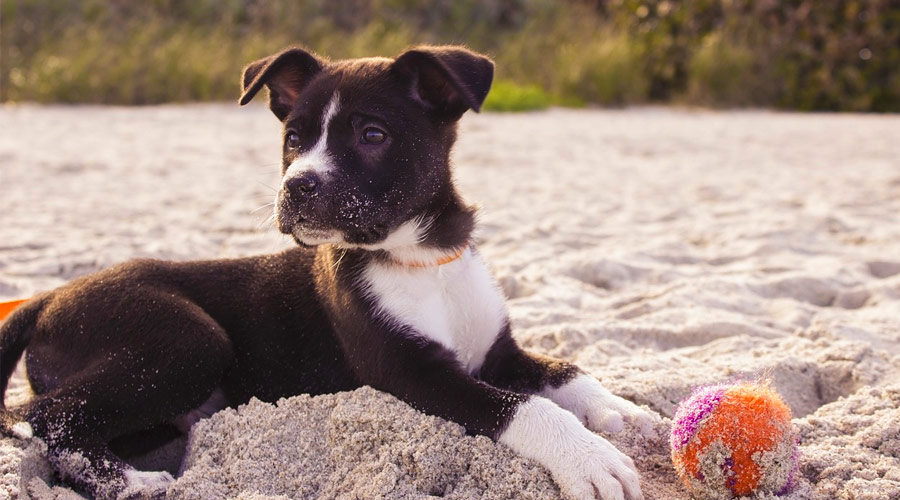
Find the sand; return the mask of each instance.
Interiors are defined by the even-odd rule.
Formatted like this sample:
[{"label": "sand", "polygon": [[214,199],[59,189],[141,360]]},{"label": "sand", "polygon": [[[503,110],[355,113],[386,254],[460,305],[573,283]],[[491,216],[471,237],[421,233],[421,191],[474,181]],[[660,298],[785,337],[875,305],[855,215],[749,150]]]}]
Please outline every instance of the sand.
[{"label": "sand", "polygon": [[[900,499],[900,125],[900,117],[759,112],[713,112],[648,108],[616,111],[551,111],[533,114],[465,116],[455,157],[458,183],[468,199],[481,206],[479,244],[507,295],[516,338],[529,349],[574,361],[618,393],[665,416],[654,439],[627,432],[608,437],[636,460],[647,499],[689,499],[668,462],[667,431],[675,405],[697,385],[767,376],[792,408],[801,443],[800,484],[790,499]],[[0,300],[25,296],[135,256],[190,259],[271,252],[291,245],[266,222],[277,179],[279,126],[264,108],[222,104],[134,108],[0,107]],[[182,476],[169,490],[169,498],[283,499],[288,498],[555,498],[560,494],[545,470],[484,438],[466,437],[458,425],[420,414],[389,395],[366,389],[314,398],[301,395],[272,404],[257,402],[219,413],[193,427]],[[73,498],[74,493],[53,481],[39,443],[0,439],[0,498]],[[6,400],[20,402],[29,396],[20,373]]]}]

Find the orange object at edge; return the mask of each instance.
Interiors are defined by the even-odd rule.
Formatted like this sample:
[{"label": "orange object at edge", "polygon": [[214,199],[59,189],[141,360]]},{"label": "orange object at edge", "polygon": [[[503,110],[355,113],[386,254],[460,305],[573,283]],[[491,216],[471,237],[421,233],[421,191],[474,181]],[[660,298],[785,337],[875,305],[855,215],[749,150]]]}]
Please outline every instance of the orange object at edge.
[{"label": "orange object at edge", "polygon": [[14,300],[10,301],[0,302],[0,322],[4,319],[16,309],[20,305],[29,300],[30,299],[22,299]]}]

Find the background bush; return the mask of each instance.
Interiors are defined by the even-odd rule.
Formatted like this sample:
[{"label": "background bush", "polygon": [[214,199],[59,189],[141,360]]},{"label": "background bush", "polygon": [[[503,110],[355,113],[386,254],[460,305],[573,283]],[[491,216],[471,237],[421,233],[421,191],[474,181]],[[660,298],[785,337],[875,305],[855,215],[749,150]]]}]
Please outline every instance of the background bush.
[{"label": "background bush", "polygon": [[484,103],[483,109],[495,111],[518,111],[546,109],[552,102],[551,96],[538,86],[533,84],[525,85],[520,85],[507,80],[500,80],[494,82],[490,93]]},{"label": "background bush", "polygon": [[895,0],[696,0],[685,2],[662,0],[191,0],[6,0],[0,3],[0,101],[78,102],[134,104],[203,100],[234,100],[241,66],[290,44],[300,44],[333,58],[396,54],[409,45],[423,43],[462,43],[493,56],[498,64],[498,86],[488,105],[493,109],[541,108],[551,104],[580,105],[586,104],[615,105],[675,102],[716,106],[758,106],[810,110],[900,111],[900,3]]}]

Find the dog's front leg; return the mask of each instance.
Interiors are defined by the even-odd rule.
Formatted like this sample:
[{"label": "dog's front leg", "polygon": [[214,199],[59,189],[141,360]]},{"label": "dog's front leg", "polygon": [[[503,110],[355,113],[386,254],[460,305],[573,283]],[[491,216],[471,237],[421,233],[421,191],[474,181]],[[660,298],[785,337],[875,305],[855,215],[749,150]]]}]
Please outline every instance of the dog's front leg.
[{"label": "dog's front leg", "polygon": [[639,407],[633,403],[611,393],[594,377],[585,373],[573,364],[521,350],[507,330],[498,339],[487,356],[481,371],[481,378],[495,386],[546,397],[572,413],[587,427],[595,432],[616,433],[622,430],[626,423],[647,436],[652,436],[660,417]]},{"label": "dog's front leg", "polygon": [[548,469],[563,492],[576,499],[614,500],[643,500],[639,477],[634,463],[607,440],[585,428],[574,414],[562,408],[549,399],[532,395],[528,400],[520,404],[516,412],[497,440],[506,445],[521,455],[535,460]]},{"label": "dog's front leg", "polygon": [[419,410],[463,425],[468,433],[485,435],[509,447],[522,456],[536,460],[549,470],[560,487],[570,498],[577,500],[642,500],[638,475],[632,461],[604,439],[586,429],[573,414],[546,398],[495,387],[466,373],[451,351],[434,342],[427,341],[411,332],[357,331],[357,334],[369,335],[380,340],[368,344],[368,350],[351,349],[351,360],[361,382],[393,394]]}]

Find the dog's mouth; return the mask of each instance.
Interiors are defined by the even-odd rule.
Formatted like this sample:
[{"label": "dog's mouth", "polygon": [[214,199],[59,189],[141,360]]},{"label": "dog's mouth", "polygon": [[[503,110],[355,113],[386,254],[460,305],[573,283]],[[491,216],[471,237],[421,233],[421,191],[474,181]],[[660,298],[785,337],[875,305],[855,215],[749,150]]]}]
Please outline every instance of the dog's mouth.
[{"label": "dog's mouth", "polygon": [[304,246],[315,246],[328,243],[341,243],[343,240],[338,230],[318,229],[309,227],[299,222],[289,233],[297,243]]},{"label": "dog's mouth", "polygon": [[291,236],[299,244],[305,246],[314,246],[328,243],[348,247],[355,247],[376,245],[386,239],[390,231],[389,226],[386,222],[363,212],[359,207],[342,204],[336,208],[326,205],[313,205],[308,203],[298,206],[291,204],[286,197],[279,193],[275,213],[278,228],[281,233]]},{"label": "dog's mouth", "polygon": [[306,223],[301,219],[289,233],[298,244],[309,247],[324,244],[333,244],[343,247],[366,247],[377,244],[385,239],[388,231],[385,225],[378,224],[366,229],[360,229],[342,230],[316,227]]}]

